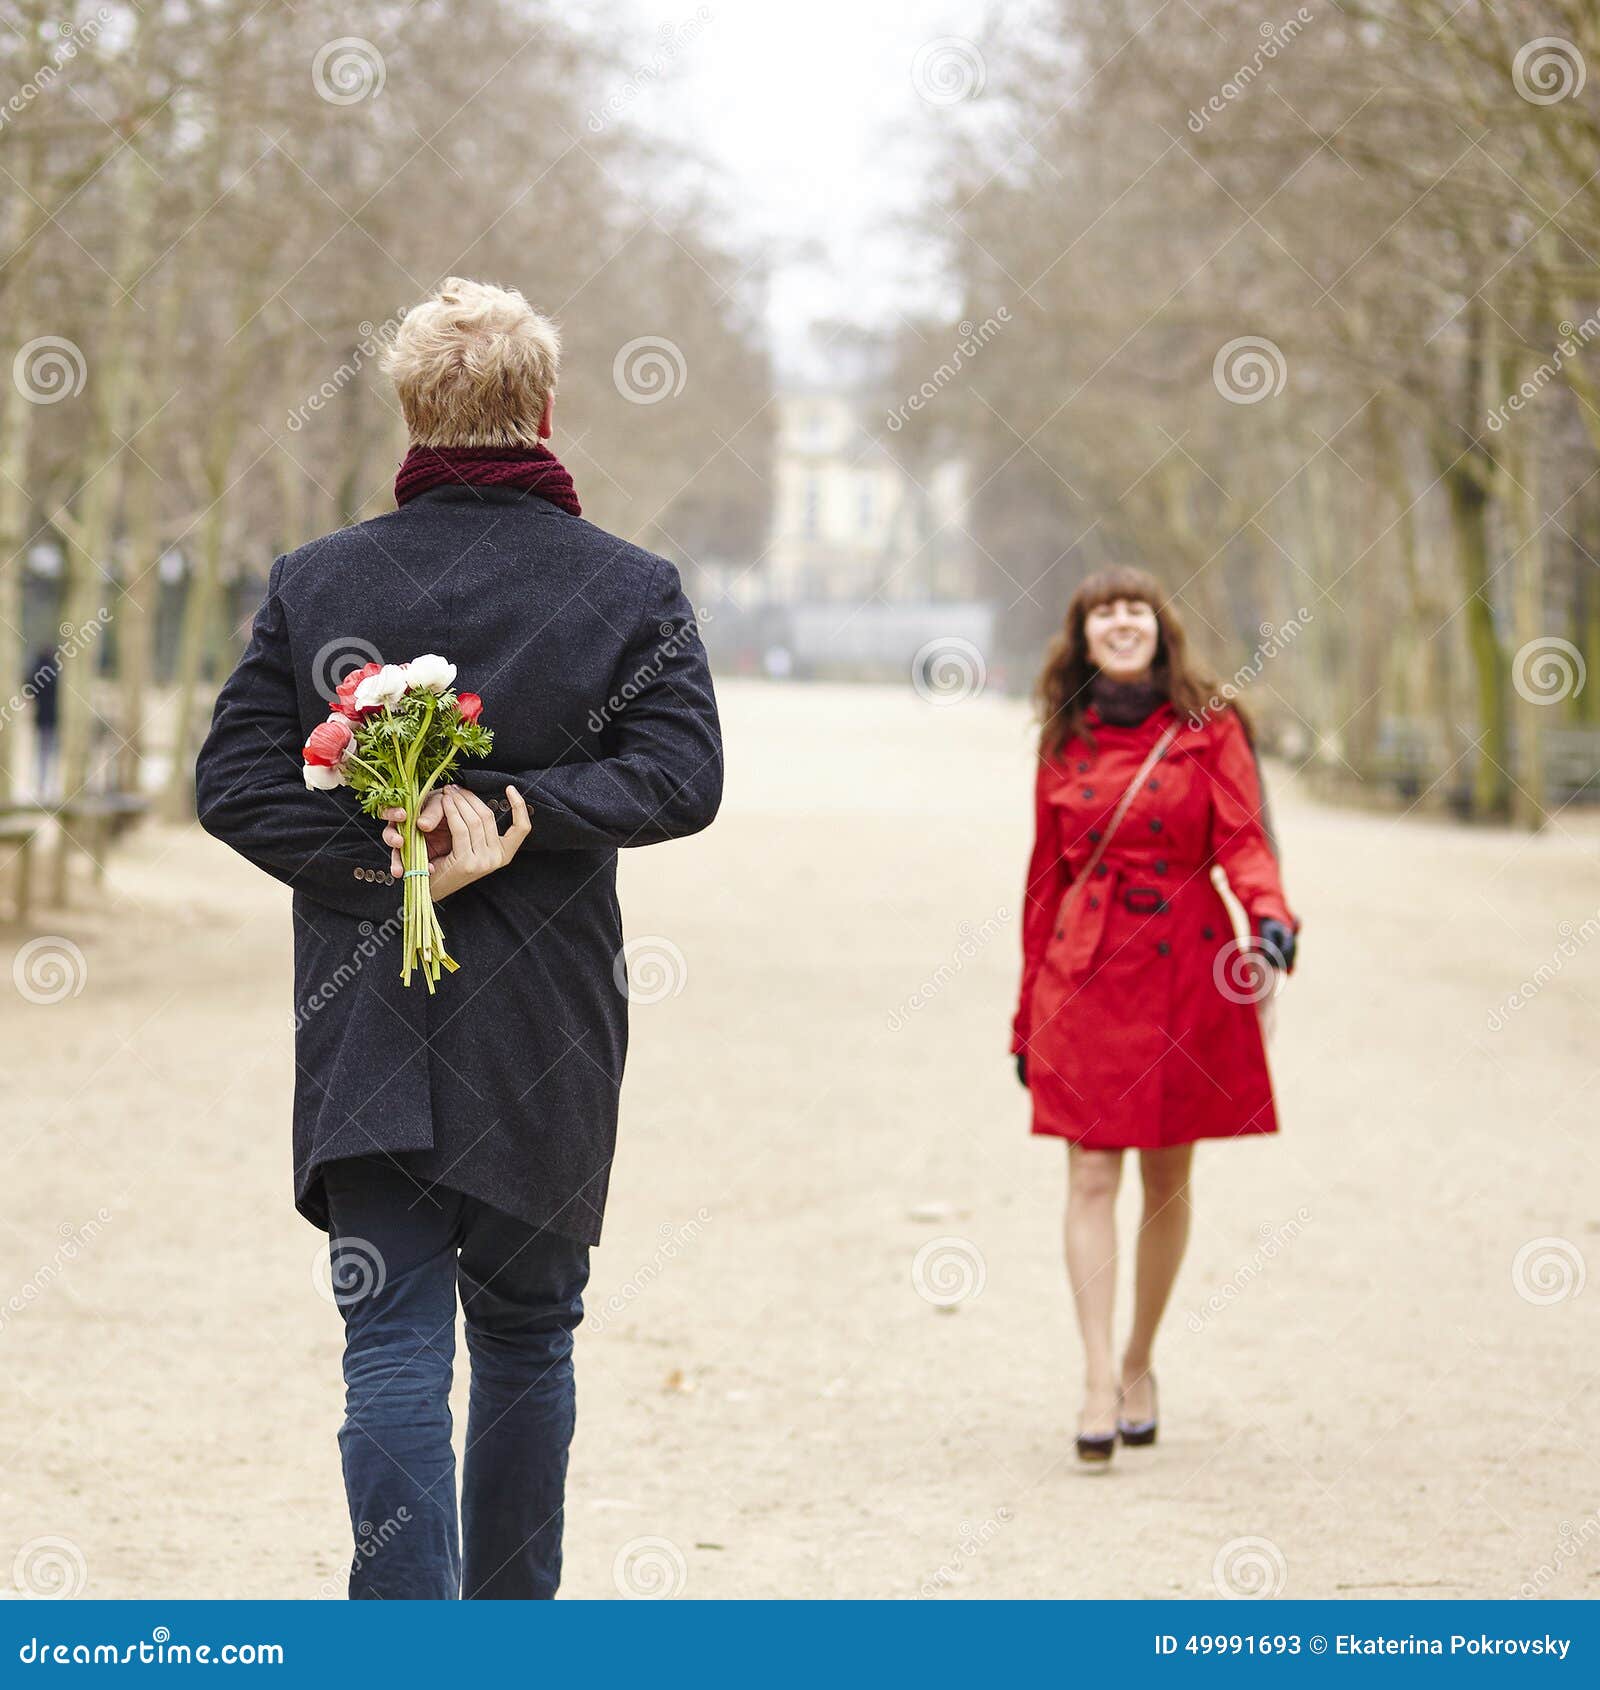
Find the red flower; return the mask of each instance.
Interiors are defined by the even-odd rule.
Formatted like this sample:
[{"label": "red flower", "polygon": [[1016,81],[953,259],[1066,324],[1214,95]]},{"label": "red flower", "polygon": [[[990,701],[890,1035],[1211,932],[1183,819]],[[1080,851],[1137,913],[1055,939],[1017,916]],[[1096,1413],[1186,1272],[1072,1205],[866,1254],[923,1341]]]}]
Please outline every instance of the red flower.
[{"label": "red flower", "polygon": [[477,722],[481,714],[482,701],[479,695],[468,691],[457,695],[457,706],[462,719],[468,722]]},{"label": "red flower", "polygon": [[335,714],[312,731],[303,749],[303,762],[308,765],[332,768],[338,767],[353,744],[354,732],[349,722],[343,715]]},{"label": "red flower", "polygon": [[370,662],[359,669],[351,671],[337,686],[337,700],[331,702],[331,709],[343,716],[359,721],[372,712],[373,706],[367,710],[358,710],[354,703],[355,691],[362,681],[379,672],[382,666],[374,662]]}]

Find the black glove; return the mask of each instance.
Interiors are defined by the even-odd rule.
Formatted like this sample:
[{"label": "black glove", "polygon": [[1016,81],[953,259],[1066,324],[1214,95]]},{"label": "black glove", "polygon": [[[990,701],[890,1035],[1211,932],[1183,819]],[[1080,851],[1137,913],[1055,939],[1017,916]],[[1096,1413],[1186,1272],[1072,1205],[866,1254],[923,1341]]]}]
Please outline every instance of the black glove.
[{"label": "black glove", "polygon": [[1018,1052],[1015,1056],[1016,1071],[1019,1083],[1026,1089],[1028,1085],[1027,1074],[1027,1061],[1025,1053]]},{"label": "black glove", "polygon": [[1280,969],[1287,974],[1293,971],[1297,946],[1296,933],[1286,924],[1275,919],[1267,918],[1259,923],[1259,951],[1270,966]]}]

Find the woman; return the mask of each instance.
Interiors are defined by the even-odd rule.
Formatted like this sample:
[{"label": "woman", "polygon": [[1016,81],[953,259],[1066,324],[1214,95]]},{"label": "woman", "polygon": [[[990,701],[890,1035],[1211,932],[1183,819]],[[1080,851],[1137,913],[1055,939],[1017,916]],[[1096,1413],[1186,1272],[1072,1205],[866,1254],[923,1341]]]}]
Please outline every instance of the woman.
[{"label": "woman", "polygon": [[[1080,1459],[1108,1462],[1117,1443],[1151,1444],[1158,1428],[1152,1348],[1188,1239],[1190,1170],[1195,1140],[1275,1132],[1277,1125],[1258,1016],[1273,970],[1292,968],[1298,924],[1287,908],[1263,812],[1257,769],[1245,720],[1191,668],[1180,622],[1151,575],[1115,567],[1090,576],[1075,594],[1037,686],[1042,728],[1036,787],[1036,840],[1027,876],[1021,989],[1012,1045],[1019,1078],[1032,1095],[1034,1133],[1068,1141],[1067,1267],[1085,1352],[1086,1390],[1076,1441]],[[1138,1238],[1133,1326],[1118,1366],[1114,1361],[1115,1200],[1127,1149],[1139,1150],[1145,1204]],[[1250,919],[1253,937],[1242,949],[1210,872],[1219,865]]]}]

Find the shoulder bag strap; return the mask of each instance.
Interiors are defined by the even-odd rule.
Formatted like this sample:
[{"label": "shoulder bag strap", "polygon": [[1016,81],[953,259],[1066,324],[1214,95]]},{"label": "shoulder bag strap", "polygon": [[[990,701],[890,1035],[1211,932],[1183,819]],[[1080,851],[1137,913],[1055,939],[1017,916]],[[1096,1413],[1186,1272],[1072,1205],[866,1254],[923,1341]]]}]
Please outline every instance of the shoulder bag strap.
[{"label": "shoulder bag strap", "polygon": [[1164,756],[1179,729],[1179,723],[1173,721],[1161,734],[1124,790],[1100,840],[1081,874],[1066,889],[1058,908],[1056,926],[1060,926],[1077,892],[1093,874],[1108,848],[1115,833],[1125,818],[1139,788]]}]

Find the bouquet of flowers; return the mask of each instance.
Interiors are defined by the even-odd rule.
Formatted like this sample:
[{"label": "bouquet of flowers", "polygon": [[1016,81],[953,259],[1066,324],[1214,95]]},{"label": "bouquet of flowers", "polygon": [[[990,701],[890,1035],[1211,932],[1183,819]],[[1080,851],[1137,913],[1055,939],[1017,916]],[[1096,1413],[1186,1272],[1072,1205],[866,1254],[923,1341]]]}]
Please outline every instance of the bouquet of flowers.
[{"label": "bouquet of flowers", "polygon": [[303,750],[305,786],[316,791],[348,786],[359,795],[364,812],[377,818],[385,809],[402,808],[403,926],[402,980],[409,986],[414,968],[419,969],[431,995],[443,969],[456,971],[459,965],[448,955],[430,892],[427,841],[417,824],[425,800],[462,755],[487,756],[494,735],[479,722],[483,701],[474,693],[453,691],[457,667],[436,654],[425,654],[403,665],[370,663],[348,674],[338,685],[328,719],[313,730]]}]

